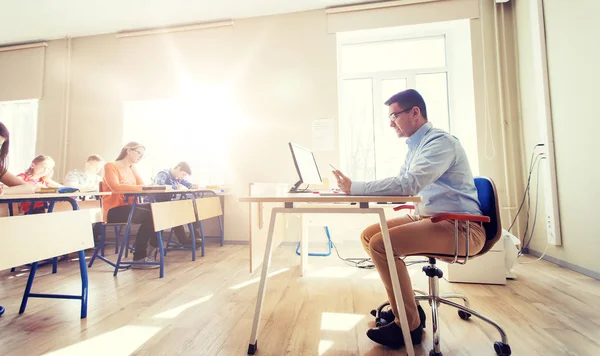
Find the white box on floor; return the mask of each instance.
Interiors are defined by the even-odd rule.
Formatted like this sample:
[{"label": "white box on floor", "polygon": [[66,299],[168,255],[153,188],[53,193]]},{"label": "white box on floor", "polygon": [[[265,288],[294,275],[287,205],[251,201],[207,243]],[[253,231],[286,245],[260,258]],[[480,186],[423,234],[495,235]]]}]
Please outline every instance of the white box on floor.
[{"label": "white box on floor", "polygon": [[447,264],[447,278],[449,282],[470,283],[493,284],[506,285],[505,255],[504,246],[502,238],[492,249],[485,254],[479,257],[473,259],[469,259],[465,265],[457,264]]}]

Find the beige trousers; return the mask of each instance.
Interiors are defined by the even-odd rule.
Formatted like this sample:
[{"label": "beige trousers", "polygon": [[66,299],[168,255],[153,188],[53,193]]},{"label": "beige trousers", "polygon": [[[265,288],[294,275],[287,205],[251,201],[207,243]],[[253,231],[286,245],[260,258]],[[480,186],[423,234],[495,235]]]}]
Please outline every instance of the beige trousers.
[{"label": "beige trousers", "polygon": [[[412,215],[407,215],[402,217],[387,221],[397,271],[410,330],[415,330],[420,324],[420,320],[409,274],[403,260],[399,258],[407,255],[446,254],[455,255],[455,227],[453,221],[447,221],[432,223],[430,219]],[[363,247],[372,259],[385,287],[393,311],[396,316],[395,322],[399,325],[398,312],[385,252],[380,225],[375,223],[364,230],[361,237]],[[475,255],[483,248],[485,241],[485,231],[479,223],[470,223],[469,230],[469,255]],[[459,225],[459,254],[465,255],[465,225],[462,221]]]}]

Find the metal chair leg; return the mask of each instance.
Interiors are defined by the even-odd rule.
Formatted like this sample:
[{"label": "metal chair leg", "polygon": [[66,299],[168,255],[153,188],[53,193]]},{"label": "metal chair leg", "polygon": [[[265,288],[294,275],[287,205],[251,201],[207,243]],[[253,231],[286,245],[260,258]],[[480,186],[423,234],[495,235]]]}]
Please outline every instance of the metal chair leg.
[{"label": "metal chair leg", "polygon": [[426,296],[428,296],[428,293],[423,291],[422,290],[413,288],[414,293]]},{"label": "metal chair leg", "polygon": [[464,303],[464,305],[468,308],[470,308],[470,304],[468,299],[466,296],[458,294],[444,294],[446,295],[441,295],[440,298],[445,299],[462,299]]},{"label": "metal chair leg", "polygon": [[502,328],[495,322],[484,315],[474,310],[451,301],[450,300],[440,299],[439,302],[453,307],[463,311],[477,317],[491,325],[495,327],[501,336],[502,343],[508,344],[508,339],[506,334]]},{"label": "metal chair leg", "polygon": [[439,316],[438,308],[440,303],[439,296],[439,277],[429,277],[429,288],[432,294],[429,296],[429,300],[432,310],[432,320],[433,342],[433,348],[429,355],[432,356],[442,356],[440,344]]}]

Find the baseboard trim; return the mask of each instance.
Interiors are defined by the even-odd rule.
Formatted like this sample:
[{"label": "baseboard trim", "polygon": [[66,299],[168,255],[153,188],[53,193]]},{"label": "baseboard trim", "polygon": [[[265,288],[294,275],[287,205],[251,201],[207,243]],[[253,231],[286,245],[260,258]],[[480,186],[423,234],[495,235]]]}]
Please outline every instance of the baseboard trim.
[{"label": "baseboard trim", "polygon": [[227,245],[249,245],[249,241],[245,240],[224,240],[224,244]]},{"label": "baseboard trim", "polygon": [[[548,255],[544,255],[543,259],[547,261],[566,268],[582,274],[600,281],[600,273],[596,272],[580,266],[574,264]],[[542,256],[541,252],[527,248],[524,252],[532,255],[536,257]]]}]

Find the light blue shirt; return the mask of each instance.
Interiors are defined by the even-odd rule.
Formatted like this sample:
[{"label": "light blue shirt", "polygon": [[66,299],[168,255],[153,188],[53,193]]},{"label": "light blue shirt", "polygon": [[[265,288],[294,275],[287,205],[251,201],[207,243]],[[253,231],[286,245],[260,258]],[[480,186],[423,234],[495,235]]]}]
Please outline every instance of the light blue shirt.
[{"label": "light blue shirt", "polygon": [[460,213],[481,215],[478,197],[468,159],[464,150],[458,139],[443,130],[435,128],[428,122],[407,139],[408,151],[405,161],[398,176],[367,182],[352,182],[351,189],[351,195],[374,195],[421,196],[421,202],[416,205],[416,215],[430,216],[440,213]]}]

